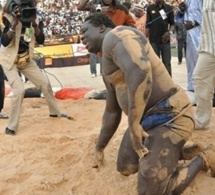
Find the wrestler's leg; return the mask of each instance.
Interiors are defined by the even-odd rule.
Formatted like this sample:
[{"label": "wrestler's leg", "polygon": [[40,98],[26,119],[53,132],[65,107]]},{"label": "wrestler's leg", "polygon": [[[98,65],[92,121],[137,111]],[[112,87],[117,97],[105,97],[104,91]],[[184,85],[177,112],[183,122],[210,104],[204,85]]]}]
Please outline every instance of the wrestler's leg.
[{"label": "wrestler's leg", "polygon": [[191,182],[198,173],[202,170],[207,171],[210,169],[210,172],[213,177],[215,176],[215,146],[213,145],[209,145],[205,150],[200,153],[191,161],[188,164],[178,168],[174,173],[171,178],[169,183],[165,194],[169,194],[180,195]]},{"label": "wrestler's leg", "polygon": [[127,176],[128,175],[136,173],[138,170],[139,161],[139,157],[135,151],[134,151],[131,139],[129,130],[127,129],[124,135],[120,146],[119,151],[117,162],[117,170],[122,174]]},{"label": "wrestler's leg", "polygon": [[141,158],[139,163],[138,180],[138,193],[142,195],[159,195],[164,194],[165,190],[170,178],[176,169],[181,154],[181,150],[185,142],[184,140],[179,141],[173,143],[170,138],[166,134],[171,131],[168,127],[162,126],[164,127],[157,127],[148,131],[149,137],[145,139],[144,145],[148,148],[149,152],[145,157]]},{"label": "wrestler's leg", "polygon": [[144,145],[148,148],[149,152],[146,156],[140,159],[138,175],[138,193],[142,195],[178,195],[182,193],[200,171],[204,169],[206,172],[209,168],[213,177],[215,174],[215,146],[211,145],[202,152],[198,153],[189,163],[183,166],[178,167],[178,161],[181,155],[181,151],[185,141],[175,142],[173,143],[170,138],[166,136],[171,130],[166,127],[158,127],[146,132],[149,133],[149,137],[145,139]]},{"label": "wrestler's leg", "polygon": [[195,177],[203,168],[204,163],[202,158],[198,156],[197,156],[188,164],[178,168],[177,169],[173,174],[169,181],[168,186],[166,190],[165,194],[170,195],[180,195],[193,180]]}]

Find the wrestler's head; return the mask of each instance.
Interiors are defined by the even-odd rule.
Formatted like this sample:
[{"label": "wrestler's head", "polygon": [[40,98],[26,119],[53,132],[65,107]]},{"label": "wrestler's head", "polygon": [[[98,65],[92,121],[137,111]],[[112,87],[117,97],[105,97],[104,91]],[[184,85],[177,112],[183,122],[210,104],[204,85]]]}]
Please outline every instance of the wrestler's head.
[{"label": "wrestler's head", "polygon": [[100,13],[93,13],[87,17],[82,25],[81,29],[82,37],[82,41],[88,51],[92,53],[96,53],[101,52],[102,48],[102,42],[107,32],[108,32],[113,28],[115,27],[114,23],[112,21],[107,15]]}]

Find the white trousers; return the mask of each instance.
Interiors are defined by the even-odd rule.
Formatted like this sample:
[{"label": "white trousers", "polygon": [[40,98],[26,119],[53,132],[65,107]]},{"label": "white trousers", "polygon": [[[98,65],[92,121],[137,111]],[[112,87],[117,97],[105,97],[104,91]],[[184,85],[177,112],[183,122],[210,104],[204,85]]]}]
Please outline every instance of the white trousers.
[{"label": "white trousers", "polygon": [[200,52],[199,55],[197,63],[193,73],[193,82],[196,101],[196,105],[197,105],[195,114],[196,124],[196,129],[207,129],[209,128],[212,111],[212,102],[215,86],[215,56],[209,53],[204,52]]},{"label": "white trousers", "polygon": [[[22,103],[25,91],[24,84],[22,81],[20,76],[16,67],[16,65],[15,65],[9,70],[5,68],[4,67],[4,72],[7,77],[9,85],[10,85],[12,89],[13,95],[11,98],[11,108],[8,125],[7,127],[12,130],[16,131],[18,128],[19,121]],[[27,66],[23,69],[19,71],[26,77],[38,88],[42,91],[47,102],[49,109],[50,114],[52,114],[60,116],[61,114],[57,105],[56,102],[51,86],[48,80],[39,68],[34,61],[31,60]]]}]

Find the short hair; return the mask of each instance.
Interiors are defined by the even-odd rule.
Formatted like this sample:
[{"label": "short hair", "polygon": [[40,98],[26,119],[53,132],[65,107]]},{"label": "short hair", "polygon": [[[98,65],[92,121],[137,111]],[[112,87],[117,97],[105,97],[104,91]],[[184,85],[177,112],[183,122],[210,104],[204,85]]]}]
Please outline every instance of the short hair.
[{"label": "short hair", "polygon": [[115,25],[111,19],[106,15],[102,13],[93,13],[91,14],[85,18],[85,22],[88,21],[94,26],[97,27],[103,24],[104,25],[106,26],[104,27],[115,28]]}]

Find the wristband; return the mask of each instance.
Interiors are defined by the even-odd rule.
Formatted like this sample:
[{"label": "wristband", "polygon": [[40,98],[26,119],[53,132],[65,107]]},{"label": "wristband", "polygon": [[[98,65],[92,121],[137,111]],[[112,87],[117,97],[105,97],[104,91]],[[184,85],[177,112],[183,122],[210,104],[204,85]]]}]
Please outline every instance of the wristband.
[{"label": "wristband", "polygon": [[11,28],[9,28],[9,31],[15,33],[15,31]]}]

